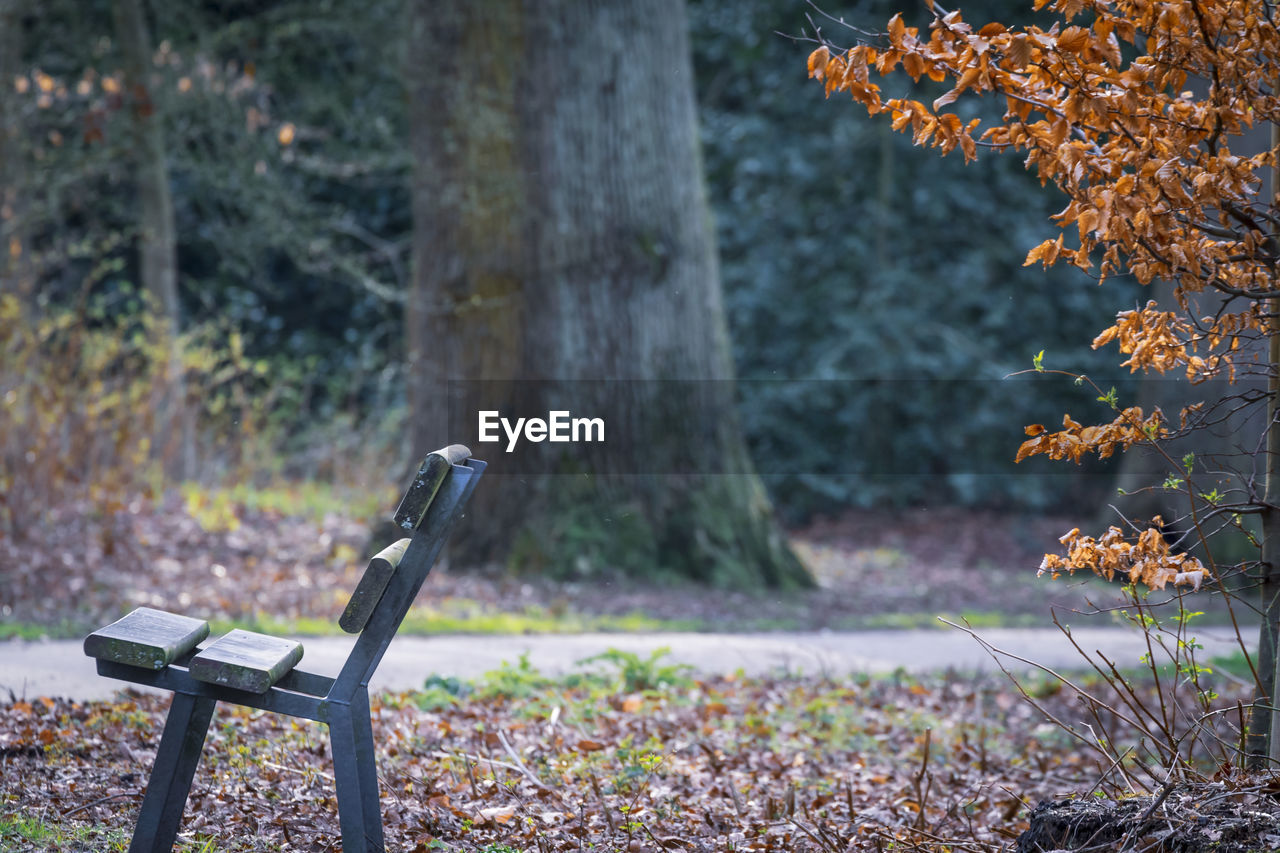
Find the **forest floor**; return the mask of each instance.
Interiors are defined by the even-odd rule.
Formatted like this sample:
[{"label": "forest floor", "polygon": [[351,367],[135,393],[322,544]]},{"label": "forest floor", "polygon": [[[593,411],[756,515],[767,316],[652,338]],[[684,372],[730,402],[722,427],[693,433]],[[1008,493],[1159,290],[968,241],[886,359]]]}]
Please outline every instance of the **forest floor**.
[{"label": "forest floor", "polygon": [[[1073,689],[1042,675],[1023,684],[1038,709],[1007,678],[954,673],[833,676],[696,675],[665,659],[618,652],[574,673],[547,675],[522,661],[469,679],[438,678],[417,691],[380,694],[374,714],[388,850],[524,851],[623,850],[1000,850],[1027,828],[1034,805],[1071,795],[1128,797],[1143,788],[1140,770],[1127,784],[1108,766],[1118,745],[1140,741],[1116,714],[1089,715]],[[942,614],[969,615],[976,625],[1048,623],[1048,605],[1070,608],[1113,594],[1112,586],[1035,578],[1035,567],[1069,525],[1063,521],[933,510],[912,515],[858,514],[797,530],[794,543],[821,583],[818,589],[777,595],[757,590],[705,591],[683,585],[600,579],[555,583],[500,573],[433,572],[410,627],[416,630],[752,630],[919,626]],[[215,525],[179,508],[138,506],[85,535],[69,523],[37,546],[0,539],[0,612],[10,634],[73,636],[139,603],[237,623],[328,631],[357,576],[367,525],[335,515],[304,519],[242,508]],[[123,694],[108,702],[77,702],[58,696],[0,700],[0,850],[125,850],[168,702],[164,696]],[[224,706],[215,719],[183,828],[182,851],[339,850],[333,784],[323,728]],[[1182,786],[1153,815],[1193,813],[1197,796],[1222,804],[1225,784],[1240,812],[1255,816],[1273,808],[1267,781],[1227,770],[1218,774],[1217,788]],[[1240,681],[1214,674],[1215,717],[1228,740]],[[1155,687],[1138,679],[1128,695],[1162,709]],[[1127,700],[1094,679],[1078,683],[1118,706]],[[1049,721],[1050,715],[1095,739],[1093,747]],[[1216,771],[1211,750],[1196,759],[1207,774]]]},{"label": "forest floor", "polygon": [[[446,563],[434,569],[402,631],[416,634],[687,630],[711,631],[830,630],[939,627],[937,616],[963,617],[976,627],[1050,625],[1050,609],[1090,611],[1118,603],[1118,585],[1080,576],[1055,580],[1035,575],[1041,559],[1071,525],[1070,520],[947,509],[904,512],[865,512],[817,522],[793,533],[793,544],[819,583],[812,590],[712,589],[671,579],[651,580],[604,576],[563,580],[518,576],[502,570],[450,571]],[[78,637],[140,604],[188,613],[216,622],[300,634],[337,633],[336,621],[363,568],[362,556],[369,550],[368,521],[329,513],[306,519],[240,507],[213,518],[172,505],[157,507],[138,505],[96,525],[88,536],[69,510],[65,524],[55,519],[39,541],[23,542],[0,538],[0,637]],[[1210,600],[1196,606],[1219,623],[1227,618],[1221,607]]]}]

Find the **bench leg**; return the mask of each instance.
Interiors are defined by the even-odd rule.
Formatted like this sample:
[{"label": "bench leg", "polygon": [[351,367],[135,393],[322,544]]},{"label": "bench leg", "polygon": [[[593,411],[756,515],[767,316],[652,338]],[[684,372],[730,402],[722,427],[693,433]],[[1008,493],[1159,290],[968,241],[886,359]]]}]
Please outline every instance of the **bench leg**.
[{"label": "bench leg", "polygon": [[329,722],[343,849],[349,853],[382,853],[384,845],[373,742],[367,694],[361,691],[353,700],[351,705],[332,705]]},{"label": "bench leg", "polygon": [[131,844],[128,853],[169,853],[172,849],[207,732],[217,701],[176,692],[172,701]]},{"label": "bench leg", "polygon": [[384,848],[382,818],[380,805],[375,746],[371,724],[371,715],[367,692],[359,691],[352,701],[352,718],[356,747],[356,756],[362,796],[361,800],[367,832],[376,845],[375,849],[381,852]]}]

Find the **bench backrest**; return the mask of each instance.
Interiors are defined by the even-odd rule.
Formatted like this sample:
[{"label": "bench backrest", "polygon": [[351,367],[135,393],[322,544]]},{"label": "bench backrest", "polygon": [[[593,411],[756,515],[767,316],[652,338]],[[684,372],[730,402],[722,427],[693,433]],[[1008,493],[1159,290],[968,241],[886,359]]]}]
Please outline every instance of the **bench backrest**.
[{"label": "bench backrest", "polygon": [[394,517],[396,526],[408,536],[386,547],[371,560],[339,622],[344,631],[361,634],[329,693],[330,697],[348,696],[368,682],[413,602],[448,537],[449,532],[486,466],[484,462],[470,458],[470,451],[463,445],[453,445],[427,455],[406,492]]}]

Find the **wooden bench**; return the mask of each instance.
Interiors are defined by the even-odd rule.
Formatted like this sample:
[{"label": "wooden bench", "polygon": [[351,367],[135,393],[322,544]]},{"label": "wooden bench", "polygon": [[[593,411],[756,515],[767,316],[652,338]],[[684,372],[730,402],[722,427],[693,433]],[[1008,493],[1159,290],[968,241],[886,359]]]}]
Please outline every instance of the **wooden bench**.
[{"label": "wooden bench", "polygon": [[170,691],[174,694],[130,847],[130,853],[166,853],[172,849],[216,703],[222,701],[321,722],[328,725],[334,767],[343,851],[383,851],[383,833],[367,685],[417,594],[486,465],[457,444],[428,455],[410,485],[393,519],[406,536],[375,555],[338,622],[344,630],[360,635],[337,677],[309,673],[295,668],[304,653],[300,642],[237,629],[208,643],[209,626],[202,620],[142,607],[85,639],[85,653],[97,659],[98,674]]}]

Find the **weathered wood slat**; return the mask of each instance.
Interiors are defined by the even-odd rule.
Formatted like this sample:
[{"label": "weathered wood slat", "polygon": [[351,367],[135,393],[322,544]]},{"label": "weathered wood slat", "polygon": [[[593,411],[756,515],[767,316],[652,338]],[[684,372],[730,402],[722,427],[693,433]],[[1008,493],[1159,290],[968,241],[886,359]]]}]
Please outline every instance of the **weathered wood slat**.
[{"label": "weathered wood slat", "polygon": [[470,455],[470,450],[463,445],[451,445],[443,449],[430,453],[423,462],[394,516],[394,523],[402,529],[411,532],[418,529],[432,501],[439,490],[452,465],[464,462]]},{"label": "weathered wood slat", "polygon": [[192,677],[201,681],[256,693],[263,693],[294,667],[303,657],[303,645],[297,641],[236,629],[217,640],[190,660],[189,671]]},{"label": "weathered wood slat", "polygon": [[340,628],[349,633],[358,633],[363,630],[396,570],[412,540],[404,538],[385,548],[372,558],[339,620]]},{"label": "weathered wood slat", "polygon": [[85,639],[84,648],[86,655],[100,659],[153,670],[161,669],[188,652],[209,635],[209,627],[206,621],[141,606],[119,620],[92,633]]}]

